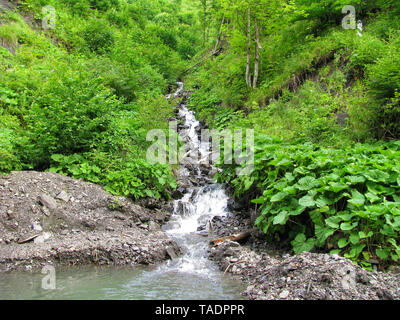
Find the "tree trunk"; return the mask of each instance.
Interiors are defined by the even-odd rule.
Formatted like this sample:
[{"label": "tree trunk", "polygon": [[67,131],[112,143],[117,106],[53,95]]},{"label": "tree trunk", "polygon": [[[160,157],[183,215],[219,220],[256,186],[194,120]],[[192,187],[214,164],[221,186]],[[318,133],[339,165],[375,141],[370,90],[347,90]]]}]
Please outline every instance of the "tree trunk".
[{"label": "tree trunk", "polygon": [[249,6],[248,8],[248,13],[247,11],[248,21],[248,31],[247,35],[248,39],[247,50],[247,57],[246,76],[246,83],[248,87],[252,87],[251,80],[250,66],[251,60],[251,10]]},{"label": "tree trunk", "polygon": [[207,17],[207,0],[202,0],[203,6],[203,47],[204,49],[206,45],[206,41]]},{"label": "tree trunk", "polygon": [[216,53],[218,49],[219,44],[220,44],[222,32],[223,25],[225,21],[225,17],[222,18],[224,19],[222,19],[220,28],[218,36],[216,42],[213,52]]},{"label": "tree trunk", "polygon": [[255,59],[254,70],[253,87],[254,89],[257,87],[257,83],[259,74],[259,59],[261,46],[260,43],[259,31],[257,18],[255,18],[255,35],[256,39],[255,48]]}]

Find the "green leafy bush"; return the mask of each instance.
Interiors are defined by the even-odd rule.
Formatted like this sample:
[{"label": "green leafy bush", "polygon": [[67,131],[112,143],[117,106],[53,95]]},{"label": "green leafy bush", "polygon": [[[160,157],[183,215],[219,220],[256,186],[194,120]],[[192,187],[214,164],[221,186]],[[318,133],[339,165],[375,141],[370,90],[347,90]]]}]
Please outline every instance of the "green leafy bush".
[{"label": "green leafy bush", "polygon": [[373,145],[357,145],[352,148],[342,149],[325,149],[309,143],[294,145],[260,136],[256,138],[255,169],[251,175],[236,177],[233,171],[237,167],[233,165],[222,165],[224,172],[219,176],[219,180],[231,183],[235,188],[235,196],[248,194],[260,207],[261,215],[256,219],[256,224],[261,230],[272,238],[290,241],[295,252],[309,251],[314,248],[341,254],[366,267],[370,267],[370,259],[375,258],[384,263],[397,262],[400,258],[400,249],[398,241],[400,234],[400,143]]},{"label": "green leafy bush", "polygon": [[113,32],[109,27],[104,21],[100,21],[94,20],[89,24],[83,32],[83,36],[86,42],[88,47],[92,52],[101,53],[109,52],[111,47],[115,41],[115,36]]},{"label": "green leafy bush", "polygon": [[49,81],[42,89],[29,111],[31,144],[28,148],[28,159],[38,167],[45,168],[49,163],[50,156],[55,153],[70,154],[88,152],[98,142],[103,133],[109,130],[113,110],[117,110],[121,103],[112,96],[110,90],[106,89],[99,79],[88,78],[87,73],[71,72],[63,75],[61,81]]},{"label": "green leafy bush", "polygon": [[378,133],[382,136],[396,138],[400,137],[400,106],[399,102],[400,80],[400,46],[395,45],[391,47],[391,50],[383,57],[378,60],[376,64],[369,66],[368,71],[368,84],[372,95],[376,103],[375,108],[376,124],[379,128]]},{"label": "green leafy bush", "polygon": [[113,7],[118,8],[120,4],[119,0],[89,0],[89,2],[92,8],[102,11],[106,11]]},{"label": "green leafy bush", "polygon": [[104,179],[105,189],[113,194],[131,196],[135,199],[146,197],[154,197],[158,198],[163,197],[169,199],[172,190],[175,190],[177,186],[176,181],[167,165],[151,165],[145,161],[137,161],[133,162],[128,162],[125,169],[108,173]]},{"label": "green leafy bush", "polygon": [[170,169],[167,165],[151,165],[144,160],[134,160],[121,164],[116,167],[108,167],[109,163],[105,165],[100,163],[94,164],[96,161],[90,158],[90,154],[83,155],[77,154],[66,156],[59,154],[54,154],[51,158],[53,161],[53,165],[48,171],[60,173],[71,176],[75,178],[103,184],[106,190],[116,195],[130,196],[136,200],[145,197],[154,197],[158,198],[163,197],[169,199],[171,192],[177,188],[176,181]]},{"label": "green leafy bush", "polygon": [[351,56],[349,63],[349,67],[354,69],[356,74],[363,75],[365,70],[369,65],[373,64],[387,52],[387,50],[384,42],[366,33],[361,40],[358,46],[356,46],[354,51]]}]

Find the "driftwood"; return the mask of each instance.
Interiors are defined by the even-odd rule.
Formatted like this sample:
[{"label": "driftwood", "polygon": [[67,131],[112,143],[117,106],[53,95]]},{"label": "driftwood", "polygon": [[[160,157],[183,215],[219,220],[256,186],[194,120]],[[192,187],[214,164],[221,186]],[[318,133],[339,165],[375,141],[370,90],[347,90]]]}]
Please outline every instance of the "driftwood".
[{"label": "driftwood", "polygon": [[215,246],[218,244],[228,240],[232,241],[241,242],[247,240],[255,230],[258,230],[255,228],[250,230],[249,230],[241,233],[225,237],[212,240],[209,244],[213,246]]},{"label": "driftwood", "polygon": [[40,235],[40,233],[33,233],[35,234],[30,234],[23,236],[18,239],[18,244],[22,244],[32,241]]}]

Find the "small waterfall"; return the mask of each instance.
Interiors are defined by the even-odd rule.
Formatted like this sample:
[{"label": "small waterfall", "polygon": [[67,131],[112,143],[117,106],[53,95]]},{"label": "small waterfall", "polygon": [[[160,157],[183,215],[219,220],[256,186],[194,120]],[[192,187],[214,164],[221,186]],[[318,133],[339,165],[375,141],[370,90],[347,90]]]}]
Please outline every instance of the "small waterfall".
[{"label": "small waterfall", "polygon": [[[191,181],[192,185],[187,188],[183,198],[174,202],[174,212],[169,222],[163,227],[164,231],[180,245],[184,252],[183,256],[169,264],[170,268],[172,264],[177,270],[194,272],[205,277],[212,277],[213,273],[209,271],[215,266],[207,259],[208,237],[213,235],[210,229],[210,222],[213,217],[218,216],[225,216],[229,212],[227,206],[228,198],[222,186],[213,182],[209,177],[203,175],[200,169],[201,165],[198,160],[193,161],[189,157],[189,162],[185,159],[181,162],[180,175],[182,181],[186,182]],[[199,132],[200,122],[196,120],[195,113],[187,108],[185,104],[178,104],[178,118],[185,120],[179,133],[184,142],[187,153],[192,153],[198,155],[197,159],[204,159],[209,153],[207,146],[202,144],[199,138]],[[183,91],[183,83],[178,83],[179,88],[175,94],[167,96],[167,98],[176,97],[180,95]]]}]

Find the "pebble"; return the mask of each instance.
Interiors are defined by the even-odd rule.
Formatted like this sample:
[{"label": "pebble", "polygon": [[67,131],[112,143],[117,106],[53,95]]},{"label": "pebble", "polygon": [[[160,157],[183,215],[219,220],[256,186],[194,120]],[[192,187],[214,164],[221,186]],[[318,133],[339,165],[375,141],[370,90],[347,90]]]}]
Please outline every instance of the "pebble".
[{"label": "pebble", "polygon": [[51,233],[47,232],[43,232],[40,236],[36,237],[33,241],[35,241],[33,242],[37,244],[39,243],[43,243],[51,238]]},{"label": "pebble", "polygon": [[43,193],[39,197],[40,202],[49,209],[51,210],[55,210],[57,207],[57,203],[55,199],[50,196],[47,195]]},{"label": "pebble", "polygon": [[33,223],[32,225],[32,229],[36,231],[42,231],[43,229],[40,224],[36,223]]},{"label": "pebble", "polygon": [[289,296],[290,292],[288,290],[284,290],[280,293],[279,298],[281,299],[285,299]]},{"label": "pebble", "polygon": [[66,192],[64,191],[62,191],[58,194],[57,199],[59,199],[65,202],[68,202],[70,198]]}]

